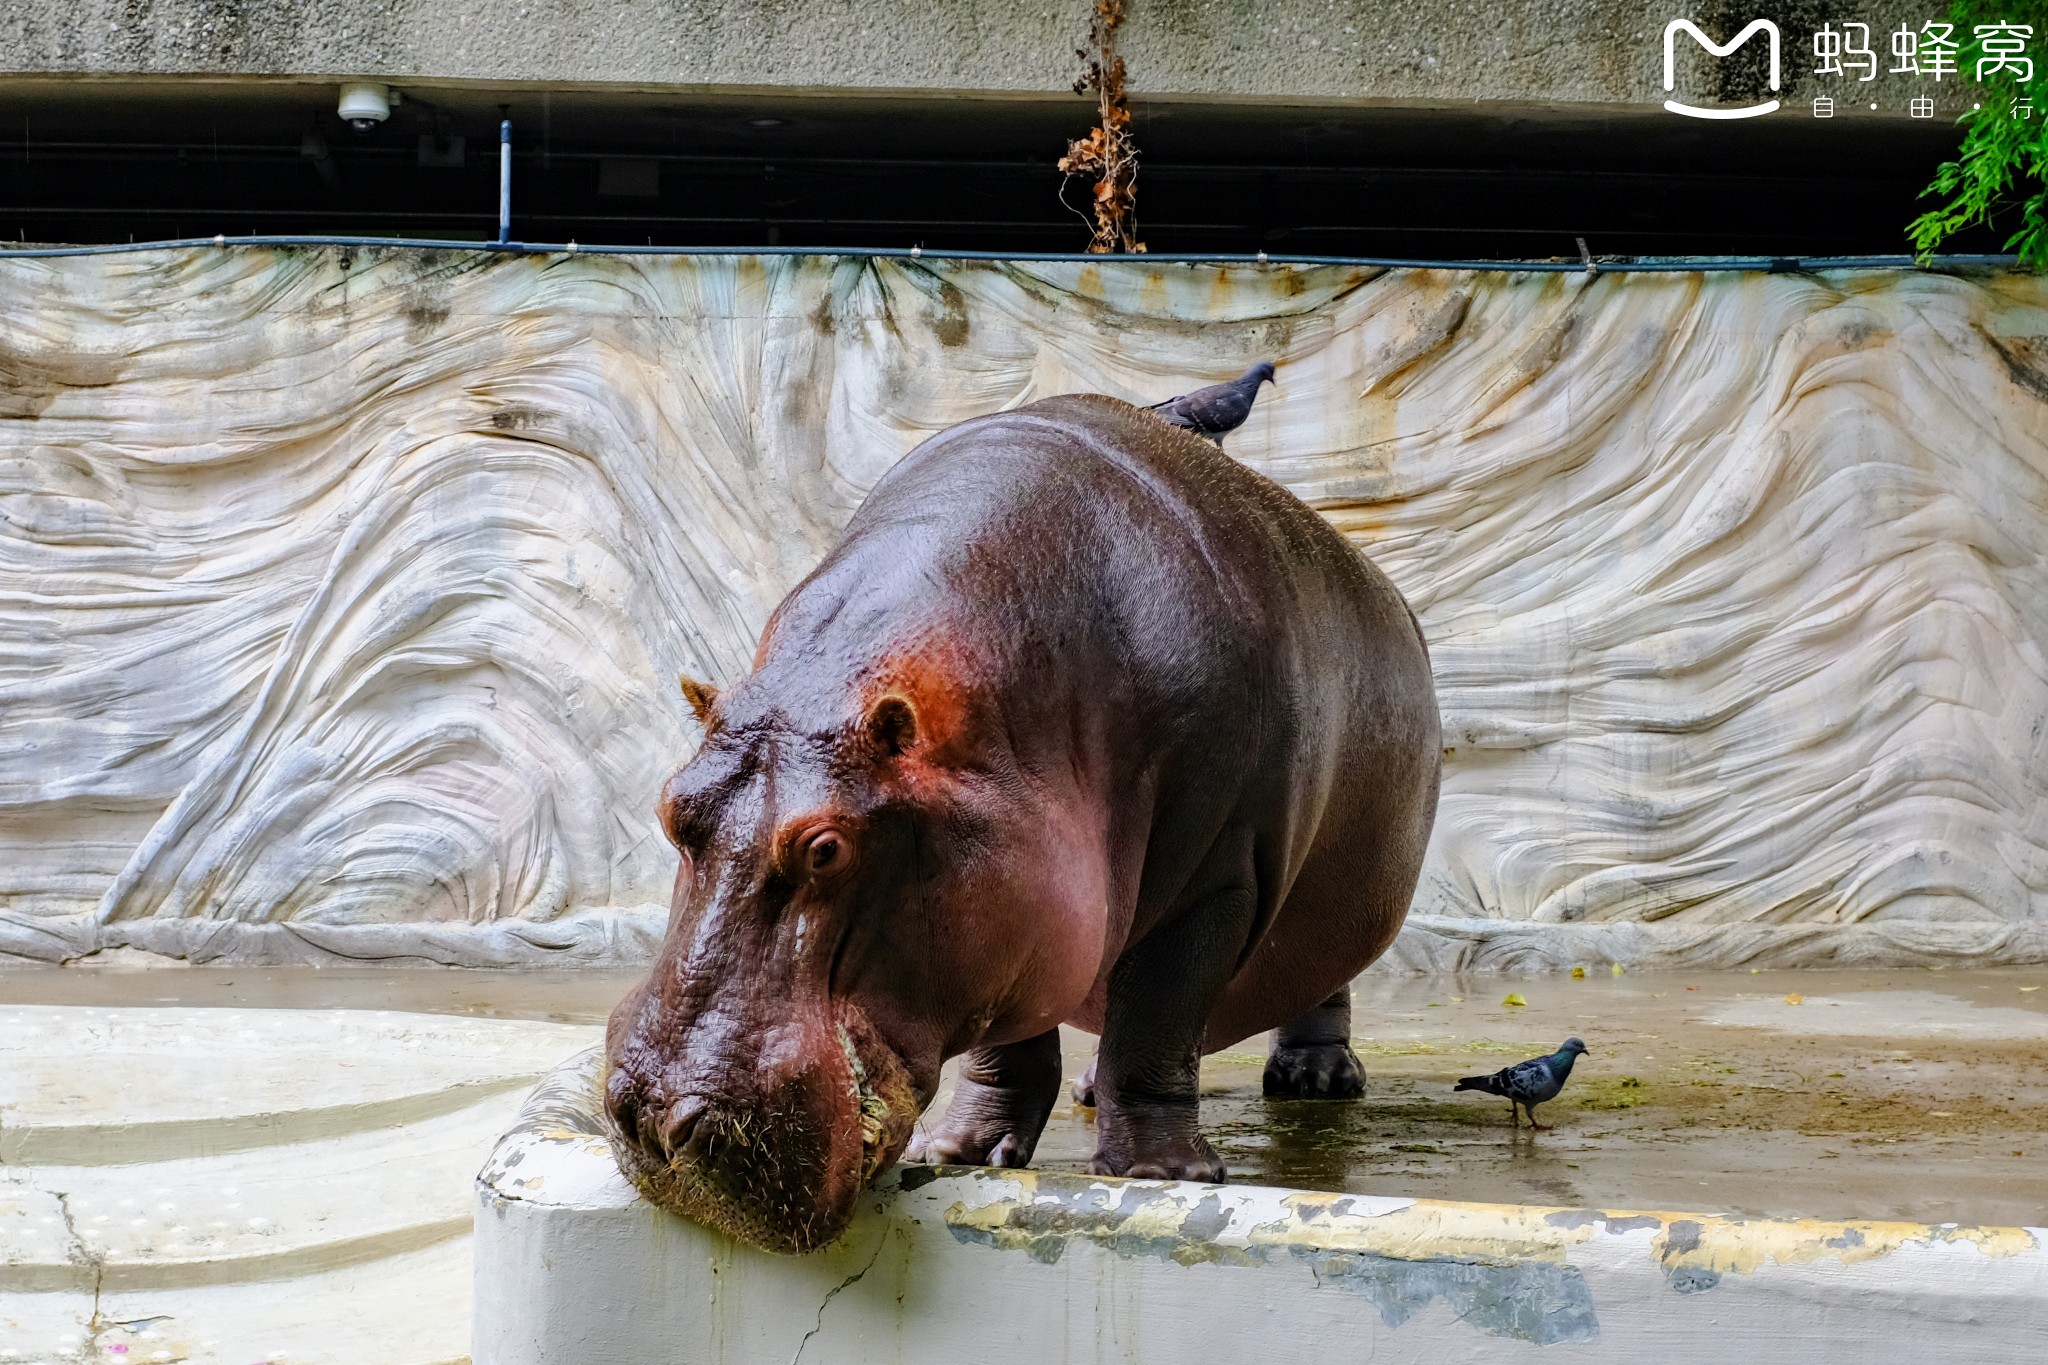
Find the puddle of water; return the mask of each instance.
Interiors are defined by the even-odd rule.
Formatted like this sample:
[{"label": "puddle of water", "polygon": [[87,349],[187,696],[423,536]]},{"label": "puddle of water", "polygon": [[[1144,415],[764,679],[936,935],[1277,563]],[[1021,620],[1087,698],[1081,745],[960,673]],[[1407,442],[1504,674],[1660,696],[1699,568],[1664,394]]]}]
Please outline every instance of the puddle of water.
[{"label": "puddle of water", "polygon": [[[1203,1120],[1235,1180],[1405,1197],[1804,1216],[2048,1226],[2048,990],[2048,970],[2020,969],[1983,972],[1781,973],[1362,981],[1355,992],[1354,1035],[1370,1076],[1367,1098],[1351,1104],[1264,1101],[1260,1094],[1262,1040],[1253,1040],[1205,1062]],[[1552,1132],[1510,1128],[1505,1101],[1451,1089],[1456,1079],[1549,1051],[1573,1034],[1590,1044],[1563,1096],[1538,1112]],[[1092,1115],[1062,1102],[1037,1153],[1041,1166],[1082,1171],[1093,1149]],[[1068,1071],[1084,1066],[1093,1039],[1073,1036]]]}]

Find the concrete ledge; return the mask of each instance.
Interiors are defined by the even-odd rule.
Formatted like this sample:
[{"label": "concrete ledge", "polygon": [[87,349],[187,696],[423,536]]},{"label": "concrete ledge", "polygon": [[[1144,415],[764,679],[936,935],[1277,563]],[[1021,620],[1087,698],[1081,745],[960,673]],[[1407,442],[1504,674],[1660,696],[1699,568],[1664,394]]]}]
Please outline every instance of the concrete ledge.
[{"label": "concrete ledge", "polygon": [[1688,1360],[1734,1360],[1803,1349],[1815,1359],[2000,1359],[2048,1340],[2048,1231],[1860,1221],[1738,1219],[1709,1213],[1633,1212],[1476,1204],[949,1168],[897,1168],[874,1190],[849,1234],[829,1250],[801,1260],[755,1253],[643,1203],[617,1173],[592,1110],[600,1060],[594,1051],[572,1060],[541,1086],[485,1166],[477,1184],[475,1362],[490,1365],[641,1359],[854,1362],[1331,1361],[1390,1353],[1434,1361],[1659,1359],[1681,1345]]}]

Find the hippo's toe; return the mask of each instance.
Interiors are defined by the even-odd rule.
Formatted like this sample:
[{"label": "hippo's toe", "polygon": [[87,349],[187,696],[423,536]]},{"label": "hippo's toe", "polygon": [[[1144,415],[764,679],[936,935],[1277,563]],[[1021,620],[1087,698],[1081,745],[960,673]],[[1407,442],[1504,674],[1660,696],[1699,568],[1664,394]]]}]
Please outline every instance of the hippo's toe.
[{"label": "hippo's toe", "polygon": [[963,1164],[1021,1168],[1029,1164],[1057,1094],[1058,1074],[1056,1070],[1021,1084],[986,1084],[962,1077],[943,1119],[931,1127],[920,1126],[906,1151],[905,1160],[934,1164]]},{"label": "hippo's toe", "polygon": [[1270,1099],[1356,1099],[1365,1093],[1365,1073],[1361,1061],[1347,1044],[1336,1043],[1293,1047],[1278,1047],[1269,1056],[1262,1078],[1263,1094]]},{"label": "hippo's toe", "polygon": [[1223,1183],[1228,1178],[1224,1160],[1205,1139],[1197,1134],[1187,1138],[1142,1143],[1138,1151],[1119,1151],[1121,1144],[1107,1143],[1100,1147],[1091,1163],[1091,1173],[1140,1179],[1179,1180],[1206,1183]]},{"label": "hippo's toe", "polygon": [[933,1132],[920,1131],[913,1138],[904,1155],[904,1160],[911,1163],[942,1165],[981,1165],[1004,1168],[1022,1168],[1028,1165],[1035,1149],[1035,1138],[1010,1130],[994,1136],[984,1133],[959,1133],[943,1127]]}]

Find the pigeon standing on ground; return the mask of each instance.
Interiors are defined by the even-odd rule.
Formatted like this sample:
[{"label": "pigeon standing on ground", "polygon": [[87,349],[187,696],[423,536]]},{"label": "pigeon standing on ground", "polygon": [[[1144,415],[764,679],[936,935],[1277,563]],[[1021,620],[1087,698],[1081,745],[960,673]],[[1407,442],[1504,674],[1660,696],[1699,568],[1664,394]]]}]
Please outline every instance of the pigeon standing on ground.
[{"label": "pigeon standing on ground", "polygon": [[1275,367],[1271,362],[1259,362],[1235,380],[1210,386],[1151,405],[1150,409],[1167,421],[1195,432],[1220,446],[1224,435],[1236,429],[1246,421],[1263,384],[1274,381]]},{"label": "pigeon standing on ground", "polygon": [[1587,1051],[1583,1042],[1575,1037],[1567,1039],[1554,1054],[1521,1062],[1491,1075],[1462,1078],[1454,1086],[1455,1091],[1477,1090],[1511,1099],[1511,1122],[1518,1127],[1520,1109],[1527,1109],[1533,1131],[1547,1130],[1534,1117],[1535,1106],[1555,1098],[1562,1090],[1578,1057]]}]

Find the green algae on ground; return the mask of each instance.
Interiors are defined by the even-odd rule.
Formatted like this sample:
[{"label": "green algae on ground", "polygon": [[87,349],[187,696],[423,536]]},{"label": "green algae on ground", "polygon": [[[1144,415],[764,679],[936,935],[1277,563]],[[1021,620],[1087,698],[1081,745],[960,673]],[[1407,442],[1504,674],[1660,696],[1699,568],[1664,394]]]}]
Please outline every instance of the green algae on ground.
[{"label": "green algae on ground", "polygon": [[1650,1088],[1636,1076],[1624,1076],[1613,1080],[1589,1079],[1574,1088],[1568,1099],[1569,1107],[1589,1111],[1611,1111],[1637,1108],[1652,1102]]}]

